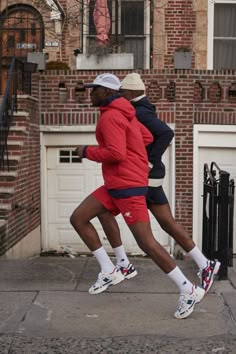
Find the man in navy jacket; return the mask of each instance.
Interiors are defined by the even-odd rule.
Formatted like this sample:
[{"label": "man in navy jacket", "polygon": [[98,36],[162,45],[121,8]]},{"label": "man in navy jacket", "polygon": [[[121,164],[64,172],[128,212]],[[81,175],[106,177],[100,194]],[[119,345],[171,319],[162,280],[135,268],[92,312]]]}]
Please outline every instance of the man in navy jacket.
[{"label": "man in navy jacket", "polygon": [[[153,136],[154,140],[147,148],[149,162],[150,166],[148,192],[146,196],[146,200],[148,208],[156,219],[164,231],[174,238],[177,242],[197,264],[199,268],[199,276],[201,281],[201,285],[205,292],[208,292],[220,267],[220,262],[208,260],[194,243],[182,226],[176,222],[171,212],[168,200],[162,187],[163,180],[165,176],[165,167],[162,161],[162,157],[174,137],[174,133],[167,124],[159,119],[156,114],[155,106],[152,105],[145,94],[145,86],[139,74],[132,73],[127,75],[121,83],[121,95],[131,102],[135,109],[138,120],[149,129]],[[129,261],[117,232],[115,232],[115,226],[111,227],[112,223],[111,216],[104,214],[100,219],[109,241],[113,249],[117,259],[117,263],[124,274],[125,278],[129,279],[136,275],[137,271]],[[167,274],[174,282],[178,279],[178,266]],[[159,262],[160,268],[165,271],[166,266],[165,261],[162,261],[162,252],[160,247]]]}]

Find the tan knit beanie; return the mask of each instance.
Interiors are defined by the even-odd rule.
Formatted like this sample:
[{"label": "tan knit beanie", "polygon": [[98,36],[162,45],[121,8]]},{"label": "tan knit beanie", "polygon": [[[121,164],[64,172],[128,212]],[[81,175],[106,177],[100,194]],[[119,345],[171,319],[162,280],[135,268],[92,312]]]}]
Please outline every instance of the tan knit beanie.
[{"label": "tan knit beanie", "polygon": [[129,73],[131,74],[127,74],[125,78],[121,81],[121,89],[134,90],[138,90],[143,91],[145,90],[145,86],[139,74],[137,73]]}]

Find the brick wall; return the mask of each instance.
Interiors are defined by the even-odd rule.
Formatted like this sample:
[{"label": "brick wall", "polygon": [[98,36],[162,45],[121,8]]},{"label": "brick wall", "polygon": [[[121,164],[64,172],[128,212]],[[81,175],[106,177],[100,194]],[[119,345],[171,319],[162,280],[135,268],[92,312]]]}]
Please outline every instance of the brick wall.
[{"label": "brick wall", "polygon": [[193,4],[192,0],[169,0],[165,12],[165,33],[167,40],[167,52],[165,56],[164,63],[164,68],[173,68],[173,54],[177,48],[185,46],[186,47],[192,48],[193,44],[193,35],[196,30],[196,13],[193,9]]},{"label": "brick wall", "polygon": [[[40,142],[39,127],[38,100],[26,96],[18,99],[18,113],[13,120],[13,126],[9,133],[8,141],[9,145],[8,149],[9,151],[10,169],[9,176],[5,178],[5,182],[1,181],[1,187],[14,187],[14,193],[10,201],[10,209],[6,218],[7,222],[0,231],[0,255],[2,255],[32,231],[40,225]],[[15,140],[15,145],[12,144]]]},{"label": "brick wall", "polygon": [[[192,195],[193,191],[192,184],[193,160],[193,124],[236,124],[236,98],[234,92],[236,92],[235,79],[235,71],[180,71],[170,70],[145,70],[140,72],[147,88],[147,93],[152,103],[156,105],[160,118],[166,122],[175,124],[176,152],[176,217],[191,234],[192,228]],[[41,125],[65,125],[92,124],[96,122],[97,110],[90,105],[89,91],[78,91],[79,99],[76,103],[76,88],[81,80],[85,83],[91,82],[98,73],[90,71],[74,71],[68,72],[52,71],[41,74],[39,87],[41,100],[40,105]],[[65,103],[59,102],[59,85],[63,82],[67,90],[67,98]],[[125,71],[113,71],[121,79],[128,73]]]}]

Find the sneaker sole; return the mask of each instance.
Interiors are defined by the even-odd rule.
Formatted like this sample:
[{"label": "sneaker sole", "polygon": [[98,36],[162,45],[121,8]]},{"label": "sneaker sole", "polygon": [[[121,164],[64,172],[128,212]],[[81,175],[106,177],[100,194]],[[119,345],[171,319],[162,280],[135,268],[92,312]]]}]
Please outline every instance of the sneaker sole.
[{"label": "sneaker sole", "polygon": [[130,279],[134,278],[138,273],[136,270],[135,271],[125,276],[125,279],[129,280]]},{"label": "sneaker sole", "polygon": [[112,283],[111,285],[116,285],[123,281],[125,278],[125,276],[121,273],[122,274],[117,277],[116,278]]},{"label": "sneaker sole", "polygon": [[175,313],[174,316],[177,319],[184,319],[188,317],[192,314],[194,310],[196,305],[200,303],[203,299],[205,295],[205,291],[203,292],[202,292],[198,298],[197,298],[195,302],[189,310],[190,311],[186,311],[182,316],[177,316]]},{"label": "sneaker sole", "polygon": [[107,290],[112,284],[107,284],[107,285],[100,288],[96,290],[90,290],[89,288],[89,291],[88,291],[90,295],[96,295],[101,293]]},{"label": "sneaker sole", "polygon": [[101,293],[107,290],[110,286],[119,284],[120,283],[126,278],[124,276],[123,273],[121,277],[120,275],[116,277],[116,279],[112,281],[112,283],[107,284],[100,288],[94,291],[89,289],[89,294],[94,295],[96,295]]},{"label": "sneaker sole", "polygon": [[205,289],[205,293],[209,293],[208,292],[212,286],[216,276],[218,274],[221,264],[220,262],[216,262],[215,266],[213,270],[213,274],[212,275],[211,280],[207,289],[206,291]]}]

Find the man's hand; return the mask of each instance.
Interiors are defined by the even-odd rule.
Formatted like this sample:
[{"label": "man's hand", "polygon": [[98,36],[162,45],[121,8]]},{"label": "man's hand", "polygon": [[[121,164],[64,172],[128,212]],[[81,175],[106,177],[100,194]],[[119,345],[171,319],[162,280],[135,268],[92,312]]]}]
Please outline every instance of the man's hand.
[{"label": "man's hand", "polygon": [[83,158],[83,154],[84,148],[86,146],[82,145],[79,145],[75,150],[78,156],[82,159]]}]

